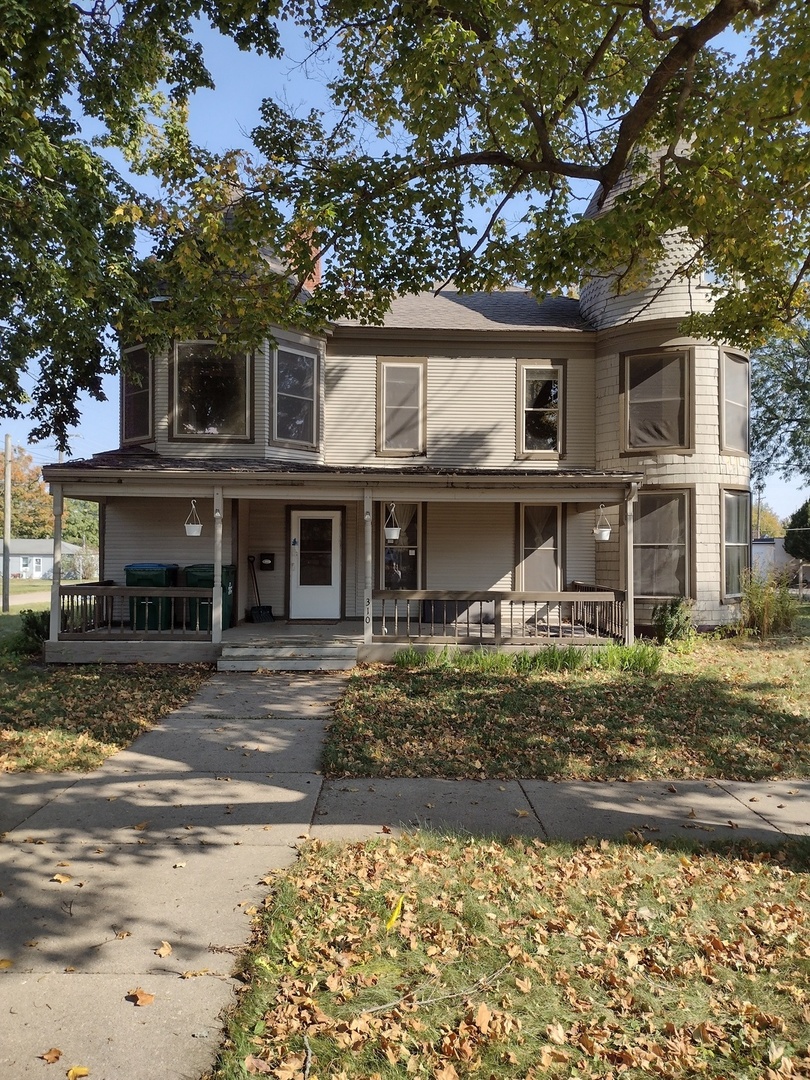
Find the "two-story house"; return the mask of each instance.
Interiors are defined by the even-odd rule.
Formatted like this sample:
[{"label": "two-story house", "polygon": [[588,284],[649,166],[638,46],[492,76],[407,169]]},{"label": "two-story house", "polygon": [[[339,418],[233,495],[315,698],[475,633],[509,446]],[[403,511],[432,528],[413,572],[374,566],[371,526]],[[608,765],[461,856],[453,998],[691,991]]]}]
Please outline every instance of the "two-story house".
[{"label": "two-story house", "polygon": [[[92,457],[45,469],[53,493],[58,539],[63,497],[96,500],[101,507],[100,585],[66,586],[54,575],[49,661],[219,659],[223,667],[313,666],[388,656],[404,642],[510,647],[632,639],[635,627],[649,625],[654,605],[672,597],[690,598],[698,625],[721,625],[736,613],[743,572],[749,563],[748,358],[711,341],[686,338],[678,329],[685,315],[709,305],[708,290],[684,278],[668,282],[666,265],[645,290],[618,295],[612,279],[590,280],[575,298],[536,299],[521,289],[465,296],[448,290],[398,299],[381,327],[339,322],[321,337],[279,331],[263,350],[222,356],[209,341],[180,341],[160,356],[133,347],[122,387],[120,448]],[[127,585],[128,565],[163,564],[169,577],[157,585]],[[215,589],[182,571],[210,563]],[[257,570],[259,599],[253,593],[250,560]],[[143,603],[158,605],[155,619],[142,613]],[[226,570],[226,603],[219,586]]]}]

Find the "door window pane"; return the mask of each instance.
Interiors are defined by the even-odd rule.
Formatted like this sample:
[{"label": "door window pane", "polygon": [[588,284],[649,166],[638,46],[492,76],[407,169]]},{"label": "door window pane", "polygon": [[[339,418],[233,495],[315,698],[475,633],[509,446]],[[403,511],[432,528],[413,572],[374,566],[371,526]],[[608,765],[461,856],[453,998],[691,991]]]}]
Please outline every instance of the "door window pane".
[{"label": "door window pane", "polygon": [[634,552],[634,586],[638,597],[667,598],[687,595],[687,505],[685,492],[669,493],[640,493],[636,510]]},{"label": "door window pane", "polygon": [[333,522],[331,518],[316,519],[302,518],[300,522],[299,537],[299,585],[332,586],[333,558],[332,544],[333,530]]},{"label": "door window pane", "polygon": [[634,448],[657,447],[684,447],[686,443],[686,357],[682,354],[670,356],[627,356],[628,416],[628,446]]},{"label": "door window pane", "polygon": [[[396,503],[396,520],[400,528],[400,538],[395,541],[385,540],[383,535],[383,589],[392,589],[415,590],[419,588],[419,529],[418,506],[414,503],[402,504]],[[387,508],[382,515],[383,527],[387,514]]]}]

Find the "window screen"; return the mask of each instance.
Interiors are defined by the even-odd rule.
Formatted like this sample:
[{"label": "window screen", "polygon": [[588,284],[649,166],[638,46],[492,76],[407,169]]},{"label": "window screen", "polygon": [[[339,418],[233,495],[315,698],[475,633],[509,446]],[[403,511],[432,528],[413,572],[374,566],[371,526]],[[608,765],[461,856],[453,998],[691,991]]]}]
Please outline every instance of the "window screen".
[{"label": "window screen", "polygon": [[225,437],[247,439],[249,435],[248,360],[246,355],[224,356],[215,353],[213,345],[206,343],[187,343],[178,346],[176,356],[174,437]]},{"label": "window screen", "polygon": [[749,367],[747,360],[725,352],[724,359],[724,448],[747,453],[749,437]]},{"label": "window screen", "polygon": [[723,495],[724,531],[724,594],[728,597],[740,596],[742,592],[743,575],[750,565],[749,555],[750,519],[750,495],[746,492],[725,491]]},{"label": "window screen", "polygon": [[559,587],[558,534],[558,507],[538,505],[523,507],[523,590],[535,592],[556,591]]},{"label": "window screen", "polygon": [[315,356],[279,349],[276,354],[275,386],[276,390],[275,413],[275,439],[282,441],[289,441],[313,446],[316,441],[317,377]]},{"label": "window screen", "polygon": [[382,425],[381,450],[408,453],[421,453],[424,449],[423,427],[421,414],[423,365],[419,364],[400,364],[384,363],[381,370],[382,386]]},{"label": "window screen", "polygon": [[151,416],[152,412],[151,362],[148,351],[144,348],[126,350],[122,375],[123,395],[123,441],[150,439],[152,432]]},{"label": "window screen", "polygon": [[655,356],[627,356],[628,427],[627,432],[628,446],[632,448],[661,447],[682,447],[686,445],[686,404],[685,400],[686,358],[684,354]]},{"label": "window screen", "polygon": [[[415,590],[419,588],[419,520],[418,505],[414,503],[397,503],[395,512],[397,524],[400,528],[400,536],[396,541],[385,540],[383,531],[383,577],[382,588],[387,589]],[[384,508],[380,518],[381,526],[383,530],[388,510]]]},{"label": "window screen", "polygon": [[658,598],[687,596],[687,498],[685,492],[671,493],[640,493],[636,510],[634,544],[634,584],[636,596]]}]

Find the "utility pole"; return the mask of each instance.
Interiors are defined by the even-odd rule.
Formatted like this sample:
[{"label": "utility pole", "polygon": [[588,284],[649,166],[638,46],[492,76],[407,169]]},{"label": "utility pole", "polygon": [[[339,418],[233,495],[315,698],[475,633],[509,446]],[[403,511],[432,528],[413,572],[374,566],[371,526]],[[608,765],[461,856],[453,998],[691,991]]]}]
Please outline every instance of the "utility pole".
[{"label": "utility pole", "polygon": [[6,433],[4,452],[4,515],[3,538],[2,579],[2,613],[8,613],[10,609],[9,597],[10,579],[10,556],[11,520],[11,436]]}]

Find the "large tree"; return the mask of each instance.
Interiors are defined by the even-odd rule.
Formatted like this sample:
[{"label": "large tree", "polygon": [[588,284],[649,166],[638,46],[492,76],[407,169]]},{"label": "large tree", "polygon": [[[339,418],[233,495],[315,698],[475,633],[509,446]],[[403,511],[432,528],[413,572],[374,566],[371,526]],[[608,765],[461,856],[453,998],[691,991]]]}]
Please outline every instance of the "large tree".
[{"label": "large tree", "polygon": [[[29,411],[37,438],[52,436],[64,446],[67,427],[77,422],[76,397],[81,390],[101,399],[101,375],[118,367],[117,344],[109,331],[124,309],[136,311],[150,300],[138,272],[135,226],[146,205],[103,152],[103,145],[124,151],[136,169],[140,167],[138,148],[149,134],[169,126],[192,91],[212,83],[193,32],[195,18],[202,16],[245,48],[274,50],[278,40],[266,0],[61,0],[0,0],[0,355],[0,416],[16,417]],[[34,378],[29,401],[26,373]],[[96,146],[84,131],[95,132]]]},{"label": "large tree", "polygon": [[[13,447],[11,462],[11,534],[14,538],[29,539],[43,539],[53,535],[52,503],[40,470],[31,456],[21,447]],[[0,520],[4,520],[5,508],[4,490],[0,490]]]},{"label": "large tree", "polygon": [[[721,286],[713,329],[742,345],[808,306],[810,182],[808,8],[804,0],[628,0],[622,3],[540,0],[128,0],[82,6],[68,0],[0,0],[9,11],[9,45],[0,45],[0,198],[4,272],[0,277],[0,345],[9,359],[0,383],[0,409],[13,416],[25,397],[18,374],[27,363],[40,364],[32,408],[37,434],[64,440],[78,388],[98,395],[100,374],[117,363],[106,320],[128,340],[157,345],[174,336],[207,336],[254,345],[272,325],[350,315],[379,320],[392,295],[452,278],[464,290],[520,281],[539,293],[575,285],[585,270],[624,267],[623,288],[643,281],[663,252],[661,238],[675,230],[692,241],[677,272],[708,272]],[[244,46],[273,49],[277,16],[296,20],[330,73],[333,108],[297,117],[269,98],[254,137],[261,158],[204,153],[190,143],[182,109],[185,97],[207,79],[190,21],[201,13]],[[79,133],[69,101],[102,126],[107,142],[124,150],[135,173],[153,173],[163,187],[160,201],[140,197]],[[325,256],[323,284],[303,311],[296,281],[306,278],[319,252]],[[586,202],[595,191],[602,213],[582,216]],[[148,257],[133,258],[137,234]],[[168,104],[155,92],[166,83]]]},{"label": "large tree", "polygon": [[[339,119],[328,130],[318,114],[294,121],[270,100],[254,139],[271,162],[257,188],[293,205],[294,234],[311,237],[329,257],[322,297],[325,311],[379,317],[391,294],[451,278],[464,290],[522,281],[538,293],[576,284],[586,270],[625,267],[624,288],[646,279],[663,252],[661,238],[675,230],[691,241],[676,272],[705,272],[720,285],[714,329],[742,345],[806,307],[810,268],[809,9],[804,0],[627,0],[621,3],[566,0],[290,0],[288,7],[304,23],[315,51],[335,60],[331,89]],[[596,213],[582,215],[589,196],[596,191]]]},{"label": "large tree", "polygon": [[788,336],[775,336],[752,354],[752,463],[754,475],[758,477],[777,472],[789,479],[810,481],[810,328],[806,322],[797,325]]}]

